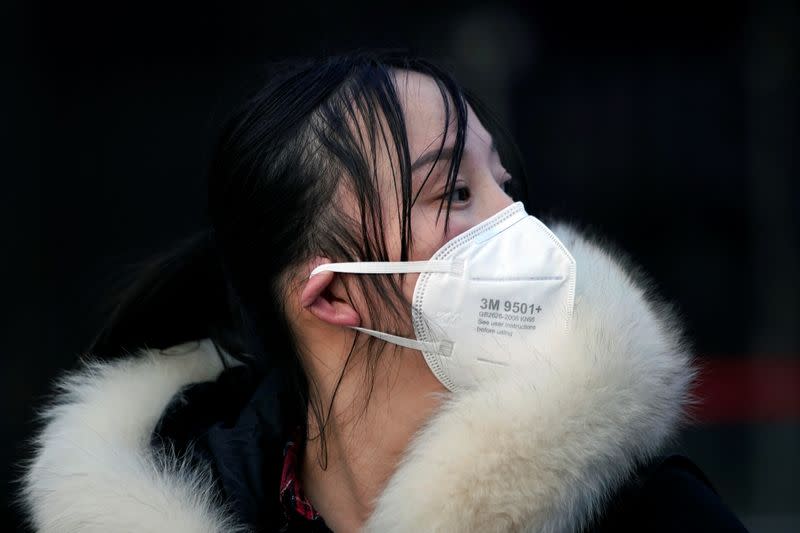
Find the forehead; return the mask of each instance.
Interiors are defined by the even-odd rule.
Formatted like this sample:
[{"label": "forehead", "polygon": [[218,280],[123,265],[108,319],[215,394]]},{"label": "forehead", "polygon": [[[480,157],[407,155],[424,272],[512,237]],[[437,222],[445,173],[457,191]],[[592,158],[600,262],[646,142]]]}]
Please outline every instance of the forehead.
[{"label": "forehead", "polygon": [[[438,148],[442,141],[442,136],[446,134],[445,147],[451,146],[455,138],[455,127],[456,113],[450,96],[442,92],[434,79],[424,74],[400,69],[394,73],[395,83],[399,101],[405,116],[411,162],[429,150]],[[491,143],[491,137],[477,118],[469,105],[468,112],[466,134],[466,143],[470,145],[476,142]],[[450,122],[445,130],[445,96],[448,100],[450,108]]]}]

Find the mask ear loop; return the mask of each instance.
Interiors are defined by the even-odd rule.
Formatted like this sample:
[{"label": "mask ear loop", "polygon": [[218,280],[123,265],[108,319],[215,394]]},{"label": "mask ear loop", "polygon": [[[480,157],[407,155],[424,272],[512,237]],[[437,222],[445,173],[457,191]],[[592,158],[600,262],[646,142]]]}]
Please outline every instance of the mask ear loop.
[{"label": "mask ear loop", "polygon": [[435,342],[423,341],[416,340],[378,331],[356,326],[351,326],[351,328],[379,339],[406,348],[418,350],[422,352],[436,353],[445,356],[451,356],[453,347],[452,342],[444,340]]},{"label": "mask ear loop", "polygon": [[352,262],[328,263],[317,266],[311,273],[309,277],[325,271],[340,273],[365,274],[423,273],[427,272],[436,273],[447,273],[459,275],[463,272],[463,261],[445,260],[431,260],[427,261],[373,262]]},{"label": "mask ear loop", "polygon": [[[461,260],[429,260],[427,261],[384,262],[348,262],[323,264],[316,267],[311,273],[309,278],[319,273],[327,271],[339,273],[364,274],[424,273],[428,272],[437,273],[447,273],[455,275],[462,275],[465,263]],[[452,355],[453,345],[451,341],[443,340],[434,342],[417,340],[356,326],[350,326],[355,330],[396,345],[411,349],[448,356]]]}]

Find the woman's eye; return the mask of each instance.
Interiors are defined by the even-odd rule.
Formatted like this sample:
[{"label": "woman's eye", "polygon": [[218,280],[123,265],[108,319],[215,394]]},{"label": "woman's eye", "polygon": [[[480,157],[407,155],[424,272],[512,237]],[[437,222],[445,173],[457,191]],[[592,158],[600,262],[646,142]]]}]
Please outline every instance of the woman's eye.
[{"label": "woman's eye", "polygon": [[449,196],[448,200],[452,203],[460,203],[467,202],[471,198],[471,194],[469,188],[465,186],[457,186],[452,192]]}]

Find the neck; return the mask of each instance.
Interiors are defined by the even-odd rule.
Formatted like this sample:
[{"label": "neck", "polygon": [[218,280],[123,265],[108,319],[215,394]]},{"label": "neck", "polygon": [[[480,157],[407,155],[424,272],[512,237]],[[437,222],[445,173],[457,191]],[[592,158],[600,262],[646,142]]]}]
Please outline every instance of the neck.
[{"label": "neck", "polygon": [[328,526],[335,531],[354,532],[359,530],[371,514],[374,502],[392,470],[386,467],[386,462],[394,464],[396,457],[386,446],[376,447],[367,436],[373,432],[359,423],[360,429],[357,433],[353,427],[346,429],[339,427],[342,423],[330,422],[325,429],[325,445],[324,450],[320,438],[308,440],[303,458],[302,471],[302,483],[306,496],[325,520]]},{"label": "neck", "polygon": [[411,438],[440,403],[437,393],[446,391],[431,373],[419,352],[388,346],[371,371],[367,353],[354,353],[340,382],[337,372],[316,376],[321,400],[318,405],[324,406],[324,436],[319,439],[319,428],[311,408],[308,413],[309,431],[302,467],[302,483],[306,495],[334,531],[358,531],[371,514],[376,500],[396,467]]}]

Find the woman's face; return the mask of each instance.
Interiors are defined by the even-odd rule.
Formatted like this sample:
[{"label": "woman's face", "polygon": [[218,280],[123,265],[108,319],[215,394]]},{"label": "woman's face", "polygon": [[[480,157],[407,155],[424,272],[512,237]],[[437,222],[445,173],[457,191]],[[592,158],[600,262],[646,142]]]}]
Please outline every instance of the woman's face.
[{"label": "woman's face", "polygon": [[[451,196],[452,204],[448,223],[445,229],[445,212],[440,210],[450,164],[449,154],[455,141],[455,124],[451,105],[451,123],[448,127],[441,158],[436,163],[436,156],[444,135],[445,111],[441,91],[431,78],[414,72],[398,71],[396,75],[396,85],[405,116],[412,167],[412,194],[418,194],[411,213],[412,245],[409,260],[427,260],[448,241],[490,217],[514,202],[505,191],[511,177],[501,162],[492,138],[469,107],[464,150],[454,190]],[[388,249],[392,260],[398,260],[400,255],[400,236],[397,188],[390,165],[385,160],[378,172],[385,213],[390,213],[386,235]],[[418,275],[408,275],[403,286],[406,301],[411,301]]]},{"label": "woman's face", "polygon": [[[472,110],[468,109],[463,152],[450,204],[449,221],[442,206],[455,136],[454,117],[445,129],[445,106],[440,89],[432,79],[422,74],[399,70],[394,72],[397,93],[404,112],[412,174],[411,195],[415,200],[411,209],[410,223],[411,237],[408,259],[414,261],[427,260],[448,241],[492,216],[513,203],[505,188],[511,177],[502,164],[491,137]],[[374,295],[367,298],[353,276],[324,273],[302,281],[301,307],[311,312],[298,314],[293,326],[307,364],[334,379],[347,364],[353,332],[344,326],[360,326],[414,339],[414,334],[408,302],[412,301],[418,274],[407,274],[402,279],[401,289],[404,301],[390,305]],[[380,196],[384,241],[390,262],[401,260],[401,190],[396,149],[385,144],[381,138],[372,140],[385,149],[376,151],[376,185]],[[419,353],[399,354],[395,357],[380,358],[389,366],[375,371],[377,381],[394,376],[405,384],[398,389],[404,392],[391,398],[414,420],[427,410],[418,404],[426,401],[424,392],[444,390]],[[354,231],[358,232],[364,214],[359,213],[359,202],[344,187],[335,203],[343,216],[352,216]],[[343,345],[342,351],[319,358],[329,347]],[[308,273],[321,261],[331,260],[321,256],[308,265]],[[436,160],[444,136],[442,155]],[[407,310],[396,317],[393,310]],[[367,365],[367,358],[355,358],[362,361]],[[386,346],[391,350],[397,350],[397,346]]]}]

